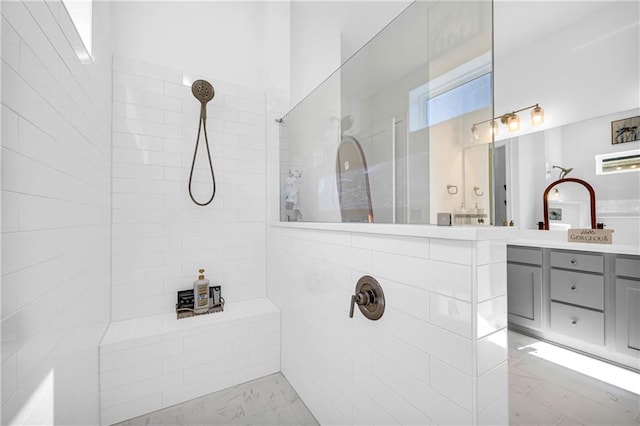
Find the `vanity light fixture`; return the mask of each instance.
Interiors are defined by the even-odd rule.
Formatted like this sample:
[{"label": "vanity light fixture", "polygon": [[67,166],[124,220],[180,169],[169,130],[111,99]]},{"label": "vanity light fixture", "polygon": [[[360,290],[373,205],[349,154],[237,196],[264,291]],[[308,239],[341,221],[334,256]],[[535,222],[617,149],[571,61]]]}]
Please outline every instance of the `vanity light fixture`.
[{"label": "vanity light fixture", "polygon": [[559,200],[560,198],[560,192],[558,188],[555,188],[552,194],[553,199],[555,200]]},{"label": "vanity light fixture", "polygon": [[541,124],[544,122],[544,111],[540,106],[536,105],[531,112],[531,121],[532,125],[536,125]]},{"label": "vanity light fixture", "polygon": [[501,117],[501,121],[502,123],[507,125],[509,129],[510,132],[518,131],[520,128],[520,118],[517,114],[513,113],[509,114],[506,114]]},{"label": "vanity light fixture", "polygon": [[530,106],[523,108],[489,119],[473,124],[471,130],[473,140],[479,140],[478,131],[478,126],[485,123],[491,122],[489,129],[491,135],[495,137],[498,133],[498,120],[503,124],[507,126],[510,132],[514,132],[520,130],[520,117],[517,113],[531,109],[531,125],[538,125],[544,123],[544,109],[538,105],[540,104],[535,104]]}]

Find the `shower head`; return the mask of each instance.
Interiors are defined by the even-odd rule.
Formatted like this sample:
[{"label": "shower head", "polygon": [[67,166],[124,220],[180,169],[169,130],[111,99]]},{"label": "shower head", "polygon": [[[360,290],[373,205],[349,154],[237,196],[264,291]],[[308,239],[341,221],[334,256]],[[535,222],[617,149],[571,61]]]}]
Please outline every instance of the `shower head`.
[{"label": "shower head", "polygon": [[213,86],[208,82],[204,80],[196,80],[192,85],[192,93],[200,102],[204,104],[212,100],[214,96],[215,92]]},{"label": "shower head", "polygon": [[557,168],[561,170],[561,171],[559,174],[559,179],[563,179],[574,169],[572,168],[562,168],[564,167],[554,165],[553,168]]},{"label": "shower head", "polygon": [[344,132],[350,129],[353,125],[354,121],[352,116],[351,115],[347,115],[341,119],[341,131]]}]

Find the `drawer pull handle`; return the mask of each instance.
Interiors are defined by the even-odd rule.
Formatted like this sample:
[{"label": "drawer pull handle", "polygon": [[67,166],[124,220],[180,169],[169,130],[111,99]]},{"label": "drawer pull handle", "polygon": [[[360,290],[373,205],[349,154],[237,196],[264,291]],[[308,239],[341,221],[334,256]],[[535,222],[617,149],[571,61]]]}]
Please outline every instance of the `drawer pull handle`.
[{"label": "drawer pull handle", "polygon": [[577,320],[572,320],[571,323],[572,326],[577,326],[578,322]]},{"label": "drawer pull handle", "polygon": [[577,260],[575,259],[571,259],[570,263],[573,265],[576,265],[577,264]]},{"label": "drawer pull handle", "polygon": [[577,287],[576,285],[572,285],[570,288],[571,290],[575,292],[576,290],[577,292]]}]

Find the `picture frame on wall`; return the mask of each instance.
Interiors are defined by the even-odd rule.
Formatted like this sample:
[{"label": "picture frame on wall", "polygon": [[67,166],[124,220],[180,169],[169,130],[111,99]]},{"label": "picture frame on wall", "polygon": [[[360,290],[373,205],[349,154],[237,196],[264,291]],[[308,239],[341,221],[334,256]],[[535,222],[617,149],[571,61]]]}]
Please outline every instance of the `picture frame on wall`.
[{"label": "picture frame on wall", "polygon": [[637,141],[640,141],[640,116],[613,121],[611,122],[612,132],[612,144],[618,144]]},{"label": "picture frame on wall", "polygon": [[562,209],[560,208],[550,208],[548,209],[549,213],[549,220],[554,221],[562,221]]}]

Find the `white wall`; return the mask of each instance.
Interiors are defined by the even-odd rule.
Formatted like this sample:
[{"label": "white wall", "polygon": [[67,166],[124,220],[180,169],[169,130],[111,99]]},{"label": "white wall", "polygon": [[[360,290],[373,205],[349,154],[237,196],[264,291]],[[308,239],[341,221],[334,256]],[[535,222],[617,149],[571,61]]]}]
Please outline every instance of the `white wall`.
[{"label": "white wall", "polygon": [[[497,115],[538,103],[545,109],[545,125],[533,127],[529,126],[529,110],[521,115],[523,128],[518,135],[559,126],[634,108],[640,106],[640,28],[637,23],[640,10],[639,2],[577,2],[544,2],[495,2],[495,111]],[[512,137],[505,131],[498,139]]]},{"label": "white wall", "polygon": [[109,8],[106,3],[94,3],[93,21],[97,34],[93,40],[94,63],[81,63],[73,48],[82,44],[61,2],[16,2],[2,2],[2,371],[2,424],[98,424],[98,343],[109,322],[110,292],[111,83],[110,74],[111,64]]},{"label": "white wall", "polygon": [[290,64],[291,85],[290,89],[292,106],[298,103],[376,34],[405,8],[412,2],[404,0],[395,1],[360,1],[356,2],[344,1],[335,2],[299,1],[291,1]]},{"label": "white wall", "polygon": [[113,40],[114,52],[124,57],[135,58],[141,61],[181,70],[190,70],[201,75],[212,75],[222,80],[252,88],[264,88],[270,86],[288,88],[289,65],[288,61],[289,51],[288,29],[289,25],[289,2],[185,1],[153,1],[147,2],[119,1],[111,3],[116,29]]},{"label": "white wall", "polygon": [[[265,250],[266,191],[265,182],[265,96],[263,92],[225,82],[213,76],[203,76],[214,85],[216,95],[208,105],[207,128],[217,187],[215,199],[207,207],[196,206],[189,197],[188,184],[200,113],[200,104],[191,93],[191,87],[182,84],[184,74],[191,73],[117,56],[114,60],[113,191],[113,298],[112,317],[114,321],[175,311],[176,291],[191,288],[200,268],[204,268],[206,277],[214,283],[222,283],[222,295],[228,302],[264,296],[266,291]],[[204,138],[201,134],[193,186],[195,198],[201,202],[208,200],[212,191]]]},{"label": "white wall", "polygon": [[[340,224],[331,230],[271,227],[268,234],[269,296],[281,309],[281,370],[321,424],[507,424],[506,277],[506,247],[504,241],[471,241],[358,233],[351,230],[339,231]],[[356,307],[354,318],[349,318],[349,303],[358,279],[366,273],[375,277],[382,286],[386,298],[384,315],[377,321],[366,320]],[[378,225],[362,225],[370,230]]]}]

